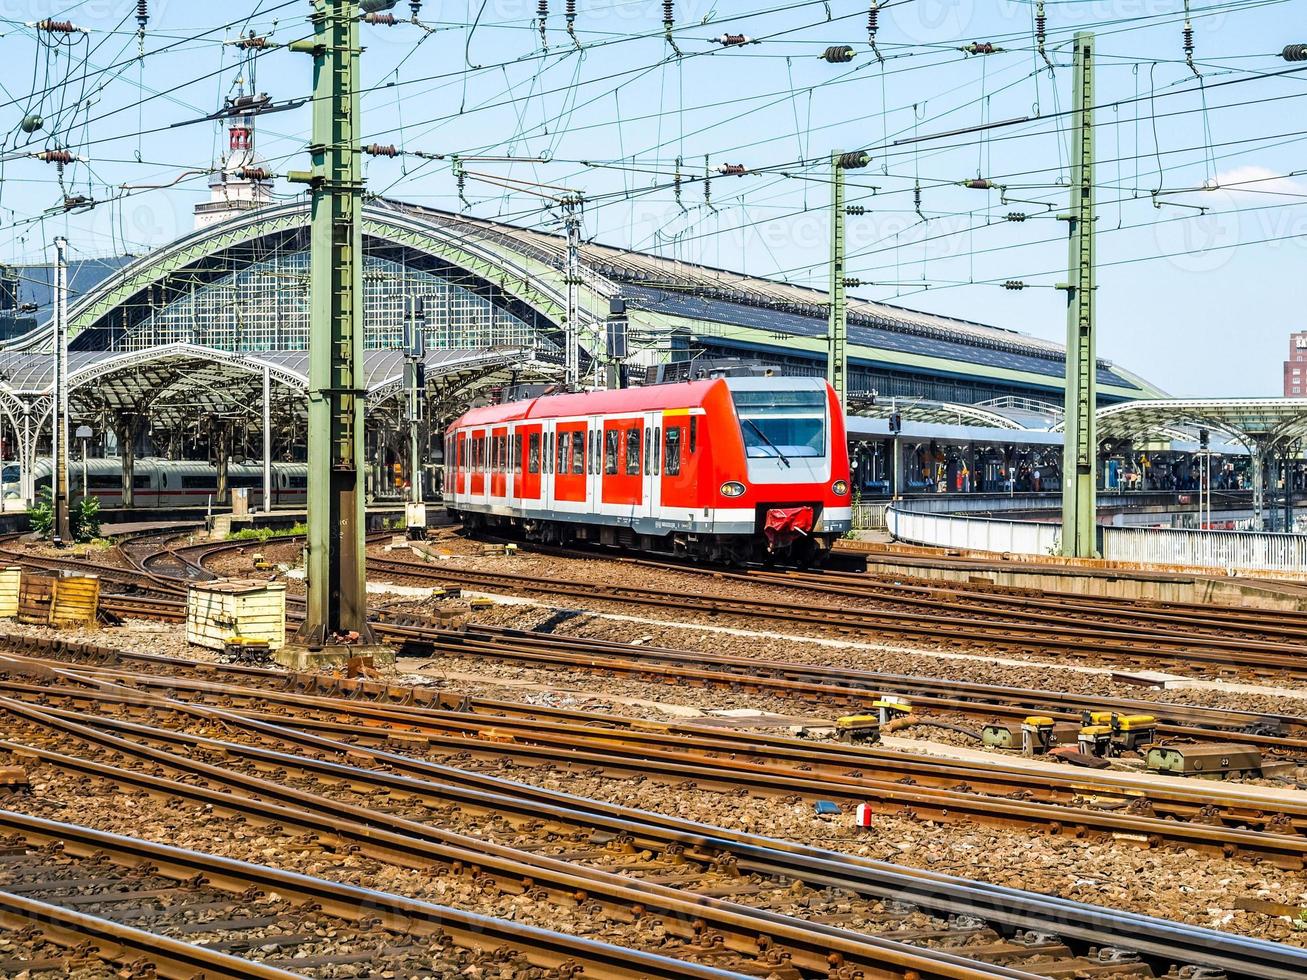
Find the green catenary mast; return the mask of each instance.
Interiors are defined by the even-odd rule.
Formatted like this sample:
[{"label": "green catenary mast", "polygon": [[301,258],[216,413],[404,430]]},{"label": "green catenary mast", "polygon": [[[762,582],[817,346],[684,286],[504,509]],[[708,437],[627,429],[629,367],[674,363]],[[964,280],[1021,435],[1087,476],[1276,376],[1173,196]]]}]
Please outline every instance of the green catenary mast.
[{"label": "green catenary mast", "polygon": [[1062,286],[1067,292],[1067,322],[1061,554],[1073,557],[1097,556],[1096,533],[1096,369],[1094,256],[1093,35],[1082,31],[1074,38],[1074,106],[1071,129],[1073,144],[1070,211],[1065,217],[1069,224],[1069,282]]}]

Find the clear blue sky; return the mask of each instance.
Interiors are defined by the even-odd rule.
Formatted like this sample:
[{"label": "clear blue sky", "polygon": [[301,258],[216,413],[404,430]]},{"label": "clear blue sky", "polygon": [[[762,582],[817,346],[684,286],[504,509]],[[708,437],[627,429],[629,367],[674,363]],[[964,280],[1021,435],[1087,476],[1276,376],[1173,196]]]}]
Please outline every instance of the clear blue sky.
[{"label": "clear blue sky", "polygon": [[[577,48],[564,31],[563,0],[552,0],[543,52],[532,0],[427,0],[421,16],[430,29],[363,27],[365,140],[443,154],[513,156],[515,161],[468,162],[469,171],[581,190],[588,196],[584,232],[597,240],[826,287],[830,150],[869,148],[873,165],[850,176],[850,201],[868,207],[867,217],[849,219],[850,274],[870,283],[854,293],[1062,340],[1065,296],[1050,287],[1066,279],[1065,206],[1072,74],[1065,44],[1077,28],[1098,36],[1099,352],[1179,395],[1277,395],[1288,332],[1307,326],[1307,130],[1302,124],[1307,75],[1279,58],[1307,1],[1190,3],[1199,78],[1184,62],[1181,3],[1174,0],[1047,0],[1049,67],[1033,48],[1034,4],[1012,0],[907,0],[883,4],[878,35],[881,63],[867,45],[867,2],[677,1],[677,59],[662,36],[660,2],[578,0]],[[206,197],[205,176],[226,141],[213,123],[172,127],[217,110],[240,74],[236,50],[221,43],[245,26],[284,42],[307,33],[308,0],[235,0],[227,4],[151,0],[145,59],[136,60],[135,2],[113,0],[46,5],[11,1],[0,6],[4,163],[0,178],[0,261],[40,260],[58,232],[82,255],[144,250],[190,230],[192,205]],[[369,190],[444,208],[462,208],[448,161],[369,159]],[[305,166],[309,111],[303,107],[261,119],[258,147],[276,173]],[[555,228],[556,217],[538,197],[469,178],[468,213]],[[274,50],[258,60],[256,86],[281,102],[309,94],[310,62],[305,56]],[[68,168],[66,191],[108,202],[82,214],[63,215],[53,166],[20,155],[44,147],[52,132],[87,161]],[[52,15],[91,29],[88,38],[50,51],[21,22]],[[704,204],[704,155],[712,167],[737,163],[759,172],[711,180],[712,208]],[[829,45],[848,43],[858,52],[849,64],[828,64],[817,57]],[[1029,121],[959,136],[897,142],[1027,116]],[[17,126],[28,111],[45,116],[47,130],[27,138]],[[761,43],[723,50],[712,38],[743,32]],[[686,180],[679,206],[669,188],[679,155]],[[959,47],[990,40],[1004,51],[969,57]],[[980,175],[1005,187],[984,192],[959,186]],[[122,194],[121,185],[168,184],[173,187]],[[1029,289],[1005,291],[1005,279],[1022,279]]]}]

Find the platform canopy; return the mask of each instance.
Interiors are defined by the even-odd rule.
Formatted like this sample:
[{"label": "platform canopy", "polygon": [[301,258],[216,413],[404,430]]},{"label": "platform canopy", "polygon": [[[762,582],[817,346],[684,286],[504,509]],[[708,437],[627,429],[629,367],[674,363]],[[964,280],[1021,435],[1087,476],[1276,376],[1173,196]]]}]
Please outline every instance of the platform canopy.
[{"label": "platform canopy", "polygon": [[879,397],[874,400],[861,400],[851,396],[849,404],[849,418],[887,419],[897,413],[903,421],[919,422],[928,424],[961,426],[968,425],[999,429],[1019,430],[1024,427],[1009,417],[976,405],[951,403],[914,398],[887,398]]},{"label": "platform canopy", "polygon": [[[180,424],[197,416],[261,412],[263,377],[269,375],[274,414],[304,417],[309,376],[307,351],[240,353],[182,343],[132,351],[76,351],[69,354],[70,401],[74,415],[132,413],[149,415],[155,425]],[[536,363],[531,349],[515,347],[430,350],[424,357],[428,397],[439,403],[453,390],[465,394],[477,384],[548,378],[557,372],[554,366]],[[54,361],[48,353],[13,353],[0,355],[0,405],[11,414],[29,412],[37,423],[49,413]],[[364,380],[371,409],[403,391],[404,354],[396,349],[365,351]]]},{"label": "platform canopy", "polygon": [[1255,455],[1307,436],[1307,398],[1226,398],[1222,399],[1158,399],[1133,401],[1100,408],[1096,414],[1099,440],[1137,440],[1151,436],[1175,438],[1177,429],[1206,430],[1221,434],[1243,445]]}]

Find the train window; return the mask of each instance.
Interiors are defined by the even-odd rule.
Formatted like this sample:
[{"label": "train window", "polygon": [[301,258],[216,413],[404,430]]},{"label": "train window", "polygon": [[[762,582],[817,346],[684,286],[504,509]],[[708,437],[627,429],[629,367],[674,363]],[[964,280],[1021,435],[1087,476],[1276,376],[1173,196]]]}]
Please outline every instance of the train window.
[{"label": "train window", "polygon": [[541,434],[537,432],[531,432],[528,437],[528,449],[527,472],[531,474],[538,474],[540,471],[540,446]]},{"label": "train window", "polygon": [[561,474],[567,474],[571,443],[572,436],[572,432],[563,432],[558,434],[556,462],[555,472]]},{"label": "train window", "polygon": [[587,429],[586,454],[586,474],[593,474],[594,470],[595,453],[594,452],[596,433],[594,429]]},{"label": "train window", "polygon": [[650,445],[652,434],[652,430],[646,427],[644,430],[644,474],[648,476],[651,472],[651,450]]},{"label": "train window", "polygon": [[618,453],[620,434],[618,430],[614,428],[605,430],[604,473],[608,475],[615,475],[618,471],[617,457]]},{"label": "train window", "polygon": [[513,456],[512,469],[515,474],[520,474],[522,471],[522,458],[523,442],[521,432],[513,434]]},{"label": "train window", "polygon": [[641,431],[640,427],[631,427],[626,434],[626,452],[625,469],[626,475],[640,475],[640,453]]},{"label": "train window", "polygon": [[692,455],[696,452],[697,446],[697,416],[691,415],[689,423],[689,433],[688,454]]},{"label": "train window", "polygon": [[461,436],[457,436],[457,465],[459,469],[464,468],[466,456],[465,453],[465,439]]},{"label": "train window", "polygon": [[678,426],[669,426],[664,432],[664,464],[665,474],[669,476],[675,476],[680,474],[682,427]]},{"label": "train window", "polygon": [[587,448],[585,437],[580,430],[573,434],[572,444],[571,471],[574,475],[584,475]]},{"label": "train window", "polygon": [[660,471],[661,427],[655,427],[653,438],[653,471],[654,475],[658,475]]}]

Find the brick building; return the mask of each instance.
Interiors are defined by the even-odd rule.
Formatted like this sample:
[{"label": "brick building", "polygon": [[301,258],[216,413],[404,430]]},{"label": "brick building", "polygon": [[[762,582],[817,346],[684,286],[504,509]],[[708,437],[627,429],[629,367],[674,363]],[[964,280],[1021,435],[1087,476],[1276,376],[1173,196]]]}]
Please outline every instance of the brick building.
[{"label": "brick building", "polygon": [[1299,331],[1291,334],[1289,340],[1289,355],[1283,366],[1283,396],[1288,397],[1307,397],[1307,331]]}]

